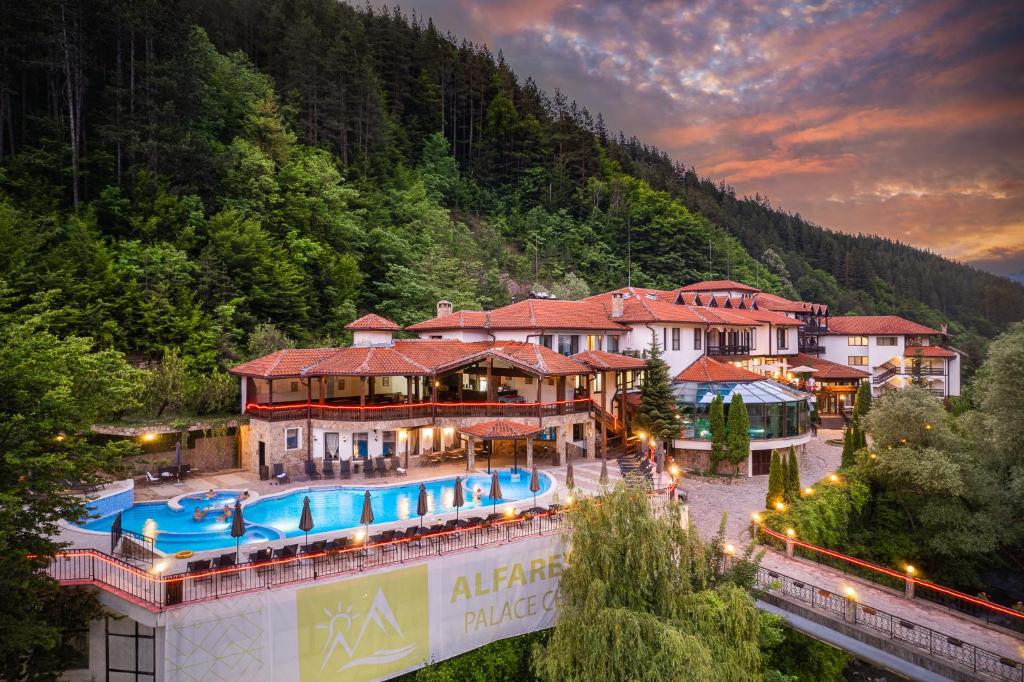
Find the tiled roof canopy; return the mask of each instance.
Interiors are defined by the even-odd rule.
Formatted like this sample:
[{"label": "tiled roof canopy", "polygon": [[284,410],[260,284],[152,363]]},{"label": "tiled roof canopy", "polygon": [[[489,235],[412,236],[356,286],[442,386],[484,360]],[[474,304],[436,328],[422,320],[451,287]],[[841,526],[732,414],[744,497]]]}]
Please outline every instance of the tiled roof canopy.
[{"label": "tiled roof canopy", "polygon": [[371,313],[359,318],[345,326],[345,330],[355,331],[360,330],[373,331],[371,330],[388,331],[398,331],[402,329],[401,326],[381,316]]},{"label": "tiled roof canopy", "polygon": [[920,357],[935,358],[948,358],[957,357],[957,353],[951,350],[938,346],[905,346],[904,357],[912,358],[917,356],[920,350]]},{"label": "tiled roof canopy", "polygon": [[276,352],[238,366],[230,370],[235,375],[262,378],[302,377],[311,376],[431,376],[444,371],[491,358],[503,361],[540,376],[567,376],[591,373],[589,366],[537,344],[511,341],[465,342],[452,340],[407,339],[397,341],[390,347],[360,347],[309,349],[292,349]]},{"label": "tiled roof canopy", "polygon": [[880,316],[846,316],[830,317],[828,334],[848,335],[852,334],[865,335],[938,335],[942,332],[895,315],[884,315]]},{"label": "tiled roof canopy", "polygon": [[600,351],[585,351],[571,356],[571,359],[578,361],[597,371],[613,371],[636,370],[644,369],[647,364],[645,360],[615,353]]},{"label": "tiled roof canopy", "polygon": [[679,288],[680,291],[694,292],[705,291],[718,291],[733,290],[753,292],[759,291],[757,288],[731,280],[710,280],[693,283]]},{"label": "tiled roof canopy", "polygon": [[870,373],[804,353],[799,353],[788,358],[791,366],[805,365],[818,370],[813,376],[815,381],[828,380],[857,380],[869,377]]},{"label": "tiled roof canopy", "polygon": [[675,377],[676,381],[706,382],[708,383],[765,381],[765,376],[725,363],[714,360],[706,356],[702,356]]},{"label": "tiled roof canopy", "polygon": [[490,311],[461,311],[410,325],[406,330],[416,332],[457,329],[530,330],[557,329],[570,329],[604,331],[625,331],[625,327],[610,319],[601,305],[588,301],[568,301],[545,299],[528,299]]},{"label": "tiled roof canopy", "polygon": [[541,432],[543,428],[537,425],[502,419],[490,420],[469,426],[459,428],[459,432],[486,440],[523,439]]}]

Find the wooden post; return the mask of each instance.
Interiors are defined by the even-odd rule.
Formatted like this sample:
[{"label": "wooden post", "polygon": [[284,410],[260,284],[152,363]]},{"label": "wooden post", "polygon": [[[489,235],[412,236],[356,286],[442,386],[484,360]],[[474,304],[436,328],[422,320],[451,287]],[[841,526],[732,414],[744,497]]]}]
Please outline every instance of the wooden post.
[{"label": "wooden post", "polygon": [[373,402],[375,391],[375,376],[368,376],[368,398],[371,403]]},{"label": "wooden post", "polygon": [[[359,377],[360,387],[360,406],[361,408],[365,407],[366,401],[366,377]],[[364,420],[365,418],[364,410],[360,409],[360,420]]]},{"label": "wooden post", "polygon": [[564,402],[565,401],[566,377],[564,376],[559,376],[556,381],[556,390],[557,414],[565,414],[565,410],[566,406]]},{"label": "wooden post", "polygon": [[538,424],[542,426],[542,409],[541,405],[542,397],[542,390],[544,378],[540,374],[537,377],[537,394],[536,396]]},{"label": "wooden post", "polygon": [[620,412],[619,417],[621,424],[623,439],[625,442],[626,432],[627,432],[626,425],[627,421],[626,416],[626,384],[624,372],[616,372],[617,378],[620,384]]},{"label": "wooden post", "polygon": [[268,383],[269,393],[268,398],[269,404],[273,404],[273,378],[268,379]]},{"label": "wooden post", "polygon": [[312,401],[311,390],[312,380],[308,378],[306,379],[307,389],[306,422],[307,460],[308,461],[312,460],[311,441],[311,399]]},{"label": "wooden post", "polygon": [[526,468],[531,471],[533,464],[533,436],[527,436],[526,441]]},{"label": "wooden post", "polygon": [[326,395],[325,382],[324,377],[318,377],[318,385],[319,399],[318,401],[321,406],[325,405],[325,393]]},{"label": "wooden post", "polygon": [[485,399],[488,404],[485,407],[485,414],[489,416],[491,413],[491,408],[490,404],[493,400],[492,396],[496,395],[493,384],[493,358],[488,357],[486,365],[486,390]]},{"label": "wooden post", "polygon": [[472,471],[475,467],[475,444],[476,440],[474,436],[468,436],[467,457],[467,471]]}]

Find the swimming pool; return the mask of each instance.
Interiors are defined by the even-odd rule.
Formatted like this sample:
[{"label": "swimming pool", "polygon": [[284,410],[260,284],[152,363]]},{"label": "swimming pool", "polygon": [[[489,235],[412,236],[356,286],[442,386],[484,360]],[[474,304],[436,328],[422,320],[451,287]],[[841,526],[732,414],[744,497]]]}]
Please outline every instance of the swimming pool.
[{"label": "swimming pool", "polygon": [[[375,524],[406,520],[419,521],[416,512],[420,481],[400,485],[368,487],[350,486],[315,486],[257,499],[242,505],[247,534],[241,539],[242,545],[305,535],[298,527],[304,497],[308,496],[315,526],[311,533],[320,533],[359,527],[365,490],[370,490]],[[209,500],[195,499],[197,495],[180,498],[181,509],[175,510],[166,501],[137,503],[122,512],[122,528],[143,534],[148,524],[158,550],[170,554],[183,550],[201,551],[235,547],[235,540],[230,535],[231,519],[219,520],[219,514],[225,503],[233,506],[239,491],[216,491],[216,496]],[[511,470],[498,471],[503,498],[495,501],[488,497],[490,478],[487,474],[470,474],[463,481],[466,504],[460,509],[464,513],[498,504],[532,499],[533,495],[529,490],[530,473],[521,469],[517,480],[512,480]],[[453,506],[455,478],[422,481],[426,489],[428,504],[428,517],[456,511]],[[109,532],[116,513],[79,524],[87,530]],[[192,514],[196,506],[213,508],[202,521],[195,521]],[[541,475],[539,496],[550,490],[551,478]]]}]

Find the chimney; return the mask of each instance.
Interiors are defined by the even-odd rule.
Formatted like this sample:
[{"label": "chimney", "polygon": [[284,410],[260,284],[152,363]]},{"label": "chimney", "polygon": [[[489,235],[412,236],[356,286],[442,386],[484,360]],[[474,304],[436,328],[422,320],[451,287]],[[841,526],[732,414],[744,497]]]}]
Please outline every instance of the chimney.
[{"label": "chimney", "polygon": [[940,326],[940,330],[944,336],[948,334],[948,324],[944,323]]},{"label": "chimney", "polygon": [[615,318],[621,318],[623,315],[623,294],[620,292],[612,292],[611,313],[610,317]]},{"label": "chimney", "polygon": [[453,311],[453,304],[449,301],[445,300],[441,300],[437,302],[436,311],[436,316],[439,317],[450,315]]}]

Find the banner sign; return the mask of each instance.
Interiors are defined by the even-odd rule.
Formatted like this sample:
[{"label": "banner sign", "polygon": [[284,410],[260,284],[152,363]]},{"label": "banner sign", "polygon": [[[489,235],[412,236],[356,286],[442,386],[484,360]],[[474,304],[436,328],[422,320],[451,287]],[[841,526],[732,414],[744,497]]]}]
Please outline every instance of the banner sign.
[{"label": "banner sign", "polygon": [[333,679],[357,682],[383,679],[461,654],[490,642],[554,626],[559,609],[559,577],[566,566],[562,537],[557,535],[517,541],[500,546],[433,558],[427,561],[353,576],[256,593],[169,611],[165,643],[166,680],[222,680],[319,682]]}]

